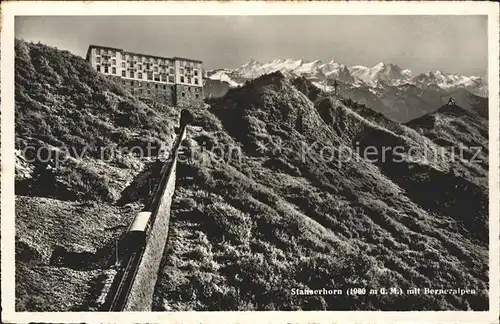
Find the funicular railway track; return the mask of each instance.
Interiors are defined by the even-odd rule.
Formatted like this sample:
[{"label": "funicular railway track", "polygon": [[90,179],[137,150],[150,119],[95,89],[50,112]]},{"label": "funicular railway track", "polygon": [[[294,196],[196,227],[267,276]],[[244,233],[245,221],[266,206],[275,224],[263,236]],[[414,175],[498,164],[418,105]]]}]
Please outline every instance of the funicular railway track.
[{"label": "funicular railway track", "polygon": [[118,287],[117,291],[113,299],[109,308],[110,311],[122,311],[125,304],[126,299],[130,293],[131,285],[135,276],[140,260],[142,255],[138,255],[137,253],[133,253],[130,257],[126,267],[123,271]]},{"label": "funicular railway track", "polygon": [[144,210],[150,214],[145,229],[145,233],[144,240],[137,242],[131,242],[134,244],[143,246],[136,246],[137,250],[131,253],[124,268],[122,267],[118,272],[108,294],[110,302],[108,307],[104,307],[109,311],[123,311],[125,307],[131,291],[144,251],[145,246],[148,241],[151,228],[155,222],[161,199],[170,176],[186,129],[186,125],[183,125],[181,116],[181,125],[169,157],[162,167],[160,180],[157,185],[152,196],[149,200],[149,204]]}]

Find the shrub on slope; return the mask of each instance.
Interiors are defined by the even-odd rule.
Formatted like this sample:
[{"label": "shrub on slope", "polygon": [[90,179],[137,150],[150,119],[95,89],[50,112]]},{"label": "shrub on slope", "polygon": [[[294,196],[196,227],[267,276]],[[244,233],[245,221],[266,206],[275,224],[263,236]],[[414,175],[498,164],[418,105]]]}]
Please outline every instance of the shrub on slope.
[{"label": "shrub on slope", "polygon": [[[140,208],[142,200],[148,195],[147,181],[158,165],[148,168],[148,159],[141,159],[137,148],[141,148],[145,154],[157,155],[159,146],[169,147],[173,139],[173,125],[178,119],[178,110],[162,106],[155,110],[136,99],[118,84],[96,73],[84,59],[52,47],[15,40],[15,125],[16,173],[16,311],[76,311],[99,308],[98,298],[103,286],[103,278],[113,279],[114,271],[107,268],[115,261],[115,243]],[[148,145],[158,148],[148,152]],[[134,147],[134,153],[126,152]]]},{"label": "shrub on slope", "polygon": [[[167,109],[161,113],[138,101],[118,84],[100,75],[91,68],[85,60],[66,51],[61,51],[48,46],[16,40],[15,49],[16,56],[15,93],[16,108],[15,115],[16,149],[24,150],[31,159],[39,147],[47,147],[54,158],[56,149],[66,148],[68,157],[52,171],[54,175],[53,181],[46,183],[51,197],[66,199],[95,199],[112,200],[107,189],[92,191],[92,187],[105,185],[101,175],[90,175],[96,171],[85,167],[93,164],[83,164],[78,168],[73,168],[69,186],[62,187],[57,185],[58,179],[68,174],[64,170],[67,163],[74,164],[86,159],[100,159],[110,163],[110,165],[127,169],[132,166],[129,154],[122,155],[117,152],[137,146],[145,150],[148,143],[157,148],[164,143],[170,143],[173,130],[173,118],[178,112]],[[43,195],[43,193],[27,192],[22,191],[24,187],[39,188],[40,184],[20,183],[18,194],[28,194]],[[36,169],[44,173],[49,163],[53,166],[57,162],[52,160]],[[65,190],[73,191],[69,195]],[[33,177],[39,178],[40,174]]]},{"label": "shrub on slope", "polygon": [[[382,134],[378,140],[406,144],[426,140],[414,130],[396,124],[391,130],[336,101],[330,112],[333,120],[326,122],[316,104],[278,72],[252,81],[242,88],[230,90],[225,97],[214,101],[211,110],[196,112],[195,123],[204,124],[202,134],[189,133],[186,152],[197,152],[198,158],[180,163],[178,167],[178,189],[175,196],[164,266],[156,289],[154,310],[233,310],[362,309],[399,310],[484,309],[488,306],[487,249],[476,242],[468,232],[456,231],[460,221],[422,207],[411,192],[406,192],[377,165],[361,159],[354,159],[339,166],[338,148],[342,144],[348,148],[359,135],[374,130]],[[386,287],[399,287],[405,290],[412,287],[461,287],[477,287],[477,294],[462,296],[438,295],[370,295],[350,297],[344,294],[347,287],[379,288]],[[240,160],[214,159],[214,150],[201,150],[202,142],[214,147],[235,147],[241,150]],[[298,296],[291,293],[292,288],[324,288],[345,290],[343,296]],[[304,144],[316,154],[324,148],[333,152],[329,159],[321,159],[315,154],[303,156]],[[226,214],[224,227],[217,217]],[[408,177],[415,175],[408,169]]]}]

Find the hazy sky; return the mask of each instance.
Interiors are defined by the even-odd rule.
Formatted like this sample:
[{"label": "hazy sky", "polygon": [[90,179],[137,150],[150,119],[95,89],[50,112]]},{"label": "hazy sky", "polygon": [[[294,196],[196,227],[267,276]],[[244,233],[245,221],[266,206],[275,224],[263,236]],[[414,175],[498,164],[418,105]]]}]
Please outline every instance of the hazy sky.
[{"label": "hazy sky", "polygon": [[89,44],[104,45],[130,51],[162,56],[180,56],[202,60],[206,69],[238,67],[253,58],[262,62],[277,58],[285,58],[328,61],[332,60],[349,65],[361,65],[372,66],[380,62],[393,63],[412,70],[414,74],[434,70],[474,75],[487,75],[487,16],[60,16],[25,16],[16,18],[16,38],[43,43],[70,51],[84,57]]}]

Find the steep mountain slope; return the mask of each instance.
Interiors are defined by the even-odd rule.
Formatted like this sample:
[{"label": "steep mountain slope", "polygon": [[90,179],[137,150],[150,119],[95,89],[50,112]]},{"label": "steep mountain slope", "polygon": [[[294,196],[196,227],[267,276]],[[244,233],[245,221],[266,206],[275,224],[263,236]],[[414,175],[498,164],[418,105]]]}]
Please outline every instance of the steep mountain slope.
[{"label": "steep mountain slope", "polygon": [[431,71],[417,76],[413,79],[414,83],[418,86],[427,86],[434,84],[438,86],[443,89],[447,90],[466,89],[479,96],[486,97],[488,96],[487,80],[481,77],[473,76],[466,76],[455,74],[446,73],[439,71],[433,72]]},{"label": "steep mountain slope", "polygon": [[[183,159],[178,168],[178,188],[176,192],[164,265],[155,293],[154,310],[225,310],[370,309],[395,310],[486,309],[488,305],[487,192],[487,159],[475,165],[466,161],[446,159],[449,148],[430,134],[457,136],[461,127],[470,127],[472,136],[454,139],[468,145],[487,141],[484,122],[474,125],[483,117],[467,114],[456,123],[426,131],[419,126],[398,124],[362,105],[327,96],[304,78],[291,81],[279,72],[259,78],[213,102],[210,111],[196,111],[196,124],[202,130],[190,129],[184,152],[193,159]],[[476,291],[460,296],[453,294],[407,294],[405,290],[413,287],[444,288],[467,287]],[[400,287],[405,294],[347,296],[344,289],[354,287],[373,289]],[[343,289],[344,295],[304,296],[294,294],[292,289]],[[435,150],[444,148],[445,160],[433,159]],[[377,149],[375,154],[365,155],[367,148]],[[487,150],[480,157],[487,158]]]},{"label": "steep mountain slope", "polygon": [[216,98],[224,96],[229,90],[231,86],[228,82],[217,80],[209,79],[205,79],[204,82],[204,91],[206,98],[210,98],[214,97]]},{"label": "steep mountain slope", "polygon": [[[448,101],[449,97],[454,97],[455,101],[466,109],[482,111],[483,115],[487,113],[487,104],[488,88],[486,79],[479,77],[472,77],[455,74],[445,73],[439,71],[422,74],[412,77],[412,72],[391,63],[380,63],[372,67],[357,65],[349,68],[342,64],[332,61],[326,64],[320,61],[307,62],[303,60],[278,59],[265,63],[260,63],[253,60],[239,68],[232,70],[227,69],[208,72],[209,80],[226,82],[232,87],[241,86],[247,81],[268,73],[279,71],[289,77],[305,77],[325,91],[334,92],[334,82],[339,82],[338,93],[355,101],[364,103],[393,120],[401,122],[405,122],[424,115]],[[211,97],[219,97],[223,92],[213,92],[209,90],[205,93]]]},{"label": "steep mountain slope", "polygon": [[351,74],[349,69],[346,65],[335,62],[333,60],[328,63],[324,63],[320,60],[310,62],[303,60],[284,59],[280,58],[266,63],[262,63],[252,60],[234,70],[218,70],[209,72],[209,79],[223,81],[227,82],[233,86],[242,85],[246,80],[250,80],[258,77],[262,75],[278,71],[288,76],[300,76],[307,77],[314,81],[322,81],[333,78],[347,82],[354,82],[355,80]]},{"label": "steep mountain slope", "polygon": [[[168,146],[172,142],[173,122],[176,111],[164,106],[161,112],[152,109],[134,98],[130,93],[96,73],[82,58],[51,47],[15,40],[15,122],[16,162],[16,310],[21,311],[59,311],[86,310],[96,306],[95,301],[105,280],[113,275],[112,260],[114,244],[141,205],[146,187],[130,189],[137,176],[148,171],[147,149],[145,158],[129,152],[132,147],[147,148],[148,143],[157,150],[162,146]],[[158,153],[152,148],[151,155]]]},{"label": "steep mountain slope", "polygon": [[407,70],[402,70],[399,66],[390,63],[388,64],[382,62],[370,68],[363,66],[354,66],[349,69],[352,75],[357,79],[362,81],[368,85],[376,86],[379,81],[382,81],[393,84],[398,84],[411,81],[411,71]]},{"label": "steep mountain slope", "polygon": [[[487,122],[481,115],[456,107],[445,107],[402,126],[362,104],[329,96],[312,84],[309,73],[296,80],[274,72],[227,92],[223,98],[211,100],[211,109],[195,110],[195,128],[191,126],[177,170],[177,188],[172,211],[168,246],[155,294],[154,310],[347,309],[380,310],[451,309],[483,310],[488,308],[487,189]],[[16,41],[16,310],[65,311],[97,309],[100,289],[113,275],[113,246],[140,205],[148,188],[145,180],[157,170],[148,162],[158,154],[157,150],[145,157],[115,152],[122,148],[170,145],[178,111],[170,107],[149,108],[120,87],[97,74],[80,58],[47,46]],[[473,289],[472,294],[407,294],[406,289],[415,287]],[[344,289],[356,287],[370,289],[401,287],[406,293],[347,296]],[[343,295],[300,296],[291,289],[343,289]],[[54,158],[30,163],[34,152],[43,147],[43,158],[50,153]],[[463,159],[451,158],[460,147]],[[377,98],[377,89],[365,88]],[[338,87],[352,86],[347,81]],[[475,147],[482,147],[477,157]]]},{"label": "steep mountain slope", "polygon": [[462,107],[466,107],[470,110],[475,112],[484,117],[488,117],[488,99],[474,94],[465,89],[457,89],[445,95],[442,95],[441,98],[443,102],[448,99],[448,96],[452,97],[456,102],[461,103]]}]

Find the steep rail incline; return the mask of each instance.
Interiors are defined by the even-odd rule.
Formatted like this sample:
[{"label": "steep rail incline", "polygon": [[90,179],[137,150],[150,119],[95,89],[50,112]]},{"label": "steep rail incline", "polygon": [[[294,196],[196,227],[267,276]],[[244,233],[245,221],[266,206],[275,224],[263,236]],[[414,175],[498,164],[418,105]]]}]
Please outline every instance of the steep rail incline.
[{"label": "steep rail incline", "polygon": [[155,285],[167,238],[169,226],[170,212],[170,208],[175,188],[176,169],[177,161],[177,155],[181,144],[186,135],[186,126],[184,126],[177,137],[168,160],[164,164],[161,171],[162,176],[150,201],[149,205],[145,210],[152,212],[151,216],[149,229],[146,240],[146,246],[138,253],[132,254],[125,268],[117,274],[117,287],[113,290],[113,294],[109,308],[110,311],[150,311]]}]

